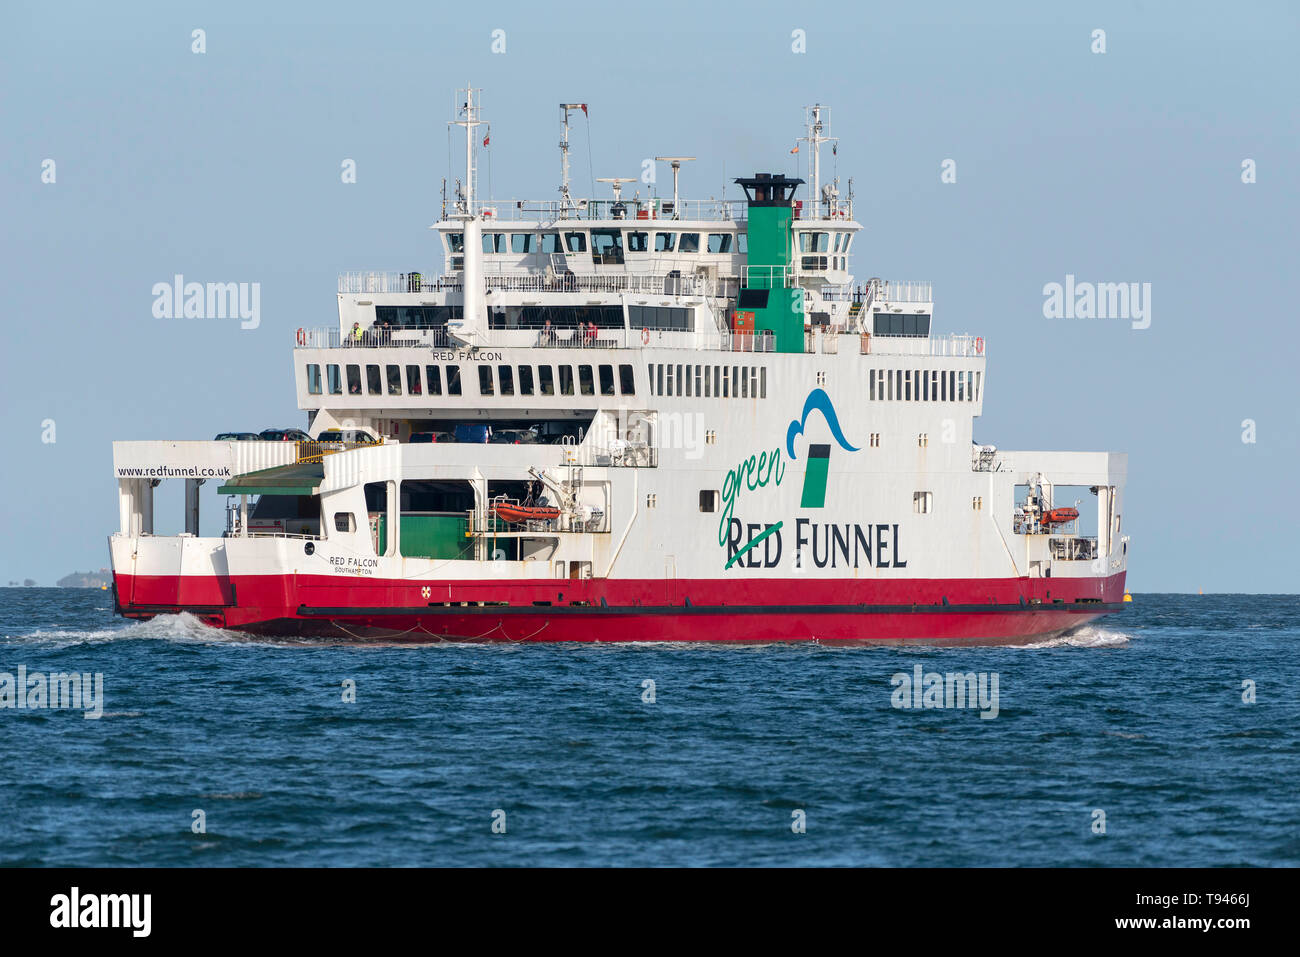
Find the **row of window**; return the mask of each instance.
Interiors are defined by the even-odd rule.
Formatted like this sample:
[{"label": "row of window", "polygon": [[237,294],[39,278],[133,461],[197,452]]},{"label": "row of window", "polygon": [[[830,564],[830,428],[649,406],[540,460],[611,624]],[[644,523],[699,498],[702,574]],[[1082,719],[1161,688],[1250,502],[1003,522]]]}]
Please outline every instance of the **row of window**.
[{"label": "row of window", "polygon": [[[528,254],[587,253],[589,238],[592,254],[600,256],[621,255],[623,251],[642,253],[651,251],[651,233],[647,231],[623,231],[616,229],[594,229],[559,232],[484,232],[481,237],[483,254]],[[728,254],[734,251],[747,253],[746,232],[728,233],[671,232],[662,231],[653,233],[653,252]],[[464,251],[464,233],[447,233],[449,253],[458,254]]]},{"label": "row of window", "polygon": [[868,370],[869,400],[898,401],[978,401],[981,384],[981,373],[977,371],[952,371],[896,369],[892,370]]},{"label": "row of window", "polygon": [[667,364],[657,363],[648,365],[651,394],[662,396],[712,397],[729,398],[767,398],[767,368],[752,366],[705,366],[690,364]]},{"label": "row of window", "polygon": [[[616,370],[612,364],[578,365],[576,379],[573,366],[482,364],[477,366],[480,396],[583,395],[635,395],[633,366],[621,363]],[[318,395],[327,390],[330,395],[344,394],[357,395],[370,395],[443,395],[458,396],[462,394],[461,370],[459,365],[369,364],[365,365],[364,384],[361,364],[326,364],[323,382],[319,363],[306,366],[308,394]]]}]

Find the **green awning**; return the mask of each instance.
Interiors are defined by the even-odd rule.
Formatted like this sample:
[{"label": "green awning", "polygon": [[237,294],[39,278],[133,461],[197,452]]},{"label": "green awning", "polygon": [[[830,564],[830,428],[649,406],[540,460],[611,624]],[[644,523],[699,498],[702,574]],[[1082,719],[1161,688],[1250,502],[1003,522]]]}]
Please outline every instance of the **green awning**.
[{"label": "green awning", "polygon": [[216,490],[219,495],[288,495],[301,496],[318,494],[320,485],[323,480],[323,466],[319,463],[303,463],[274,467],[233,477]]}]

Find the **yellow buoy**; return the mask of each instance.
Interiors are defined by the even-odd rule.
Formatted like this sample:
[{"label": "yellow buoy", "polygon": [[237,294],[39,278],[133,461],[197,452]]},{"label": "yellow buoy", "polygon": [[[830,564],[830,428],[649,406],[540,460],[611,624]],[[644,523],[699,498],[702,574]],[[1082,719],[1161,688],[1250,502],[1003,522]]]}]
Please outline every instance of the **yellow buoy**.
[{"label": "yellow buoy", "polygon": [[1130,593],[1125,593],[1123,597],[1123,602],[1132,602],[1132,597]]}]

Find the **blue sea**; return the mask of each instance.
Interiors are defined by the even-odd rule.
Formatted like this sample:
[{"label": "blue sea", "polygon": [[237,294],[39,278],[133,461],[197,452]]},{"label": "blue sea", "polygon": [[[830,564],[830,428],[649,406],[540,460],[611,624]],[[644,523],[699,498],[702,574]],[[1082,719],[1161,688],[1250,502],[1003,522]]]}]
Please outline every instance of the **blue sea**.
[{"label": "blue sea", "polygon": [[[1137,595],[1130,608],[1066,638],[1018,648],[924,649],[763,646],[369,646],[256,640],[209,629],[185,615],[132,624],[112,617],[110,593],[94,590],[0,588],[0,675],[103,674],[102,717],[87,720],[84,709],[0,708],[0,865],[204,866],[505,865],[1239,866],[1300,864],[1300,598],[1296,596]],[[986,707],[895,707],[918,703],[895,676],[911,676],[972,672],[997,681],[997,717]]]}]

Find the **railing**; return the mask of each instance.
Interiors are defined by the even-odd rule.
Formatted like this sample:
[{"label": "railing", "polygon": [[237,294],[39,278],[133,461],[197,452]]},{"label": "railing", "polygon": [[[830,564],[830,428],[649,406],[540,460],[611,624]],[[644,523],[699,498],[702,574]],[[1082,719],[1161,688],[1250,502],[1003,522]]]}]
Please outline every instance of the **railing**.
[{"label": "railing", "polygon": [[[486,347],[578,349],[621,349],[658,348],[757,353],[775,352],[775,340],[770,332],[699,331],[662,329],[598,329],[594,337],[577,328],[546,328],[533,323],[513,327],[488,329]],[[805,333],[805,352],[839,353],[841,338],[853,336],[860,354],[970,358],[982,358],[987,354],[983,338],[965,334],[942,336],[911,336],[847,332],[837,327],[829,327],[828,331]],[[445,328],[371,327],[358,338],[352,333],[344,335],[336,328],[302,330],[296,334],[297,347],[310,349],[343,348],[385,349],[396,348],[459,349],[467,346],[449,335]]]},{"label": "railing", "polygon": [[805,353],[837,354],[839,341],[841,334],[837,331],[820,331],[814,329],[805,333]]},{"label": "railing", "polygon": [[377,447],[377,443],[337,442],[333,441],[300,441],[295,443],[296,449],[295,464],[305,464],[320,463],[326,455],[358,448],[370,448]]},{"label": "railing", "polygon": [[300,348],[318,349],[329,348],[403,348],[418,347],[451,348],[457,345],[443,326],[431,327],[407,326],[372,326],[363,330],[359,329],[344,334],[337,328],[304,329],[295,334],[296,345]]},{"label": "railing", "polygon": [[873,278],[868,283],[873,299],[893,303],[928,303],[933,301],[932,286],[931,281],[893,281]]},{"label": "railing", "polygon": [[775,351],[775,337],[770,331],[755,332],[732,332],[724,334],[724,351],[748,353],[771,353]]},{"label": "railing", "polygon": [[572,465],[588,467],[644,468],[658,468],[658,448],[638,442],[615,442],[608,446],[588,444],[562,446],[564,453],[563,465]]},{"label": "railing", "polygon": [[[620,274],[602,275],[584,275],[553,270],[549,273],[520,274],[485,269],[484,276],[485,291],[562,292],[638,293],[649,295],[686,296],[733,296],[739,284],[739,277],[720,277],[716,280],[693,276]],[[385,293],[422,293],[463,290],[463,283],[460,274],[429,279],[418,273],[382,272],[347,272],[338,276],[338,292],[348,294]],[[498,263],[498,270],[507,268]]]},{"label": "railing", "polygon": [[1098,557],[1098,541],[1096,537],[1067,537],[1065,538],[1049,538],[1049,553],[1054,560],[1067,561],[1092,561]]},{"label": "railing", "polygon": [[768,289],[787,288],[794,285],[795,271],[793,266],[766,265],[746,265],[744,269],[745,283],[746,288]]},{"label": "railing", "polygon": [[494,221],[511,222],[540,222],[546,224],[567,220],[571,221],[609,219],[650,222],[665,220],[742,221],[747,217],[748,206],[746,200],[679,200],[674,216],[672,200],[661,197],[635,198],[624,197],[620,200],[608,199],[588,199],[571,201],[567,207],[561,201],[513,200],[475,203],[475,207],[482,215],[485,229]]},{"label": "railing", "polygon": [[983,338],[967,334],[951,334],[947,336],[915,336],[863,333],[859,337],[861,354],[978,358],[985,356],[986,352]]}]

